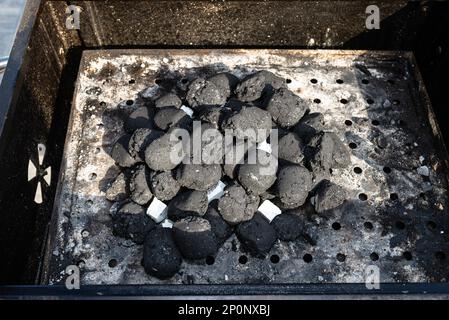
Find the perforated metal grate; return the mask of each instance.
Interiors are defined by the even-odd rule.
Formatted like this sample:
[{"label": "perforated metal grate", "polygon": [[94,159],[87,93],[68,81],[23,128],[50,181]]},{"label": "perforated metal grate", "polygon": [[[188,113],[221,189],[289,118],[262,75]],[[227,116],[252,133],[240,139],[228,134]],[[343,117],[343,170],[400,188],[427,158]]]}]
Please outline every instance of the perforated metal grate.
[{"label": "perforated metal grate", "polygon": [[[135,50],[117,51],[85,51],[81,64],[68,132],[54,213],[54,232],[49,244],[45,270],[49,284],[63,280],[65,266],[76,263],[81,266],[82,284],[273,283],[346,283],[365,282],[366,268],[371,265],[379,266],[381,282],[436,282],[449,280],[449,229],[446,162],[447,158],[426,94],[413,58],[410,53],[390,52],[297,50]],[[161,281],[145,274],[141,265],[142,247],[112,235],[109,211],[111,204],[105,198],[104,187],[118,170],[107,153],[123,130],[116,108],[132,112],[139,104],[137,93],[165,78],[185,79],[229,70],[240,77],[253,71],[266,69],[286,78],[289,88],[309,102],[311,110],[324,114],[327,127],[339,136],[351,149],[351,166],[333,171],[331,180],[345,187],[349,193],[349,199],[329,216],[312,216],[307,219],[308,241],[278,242],[264,261],[243,254],[234,236],[227,241],[216,256],[198,264],[184,263],[180,272],[169,280]],[[429,169],[429,177],[423,175],[422,165]]]}]

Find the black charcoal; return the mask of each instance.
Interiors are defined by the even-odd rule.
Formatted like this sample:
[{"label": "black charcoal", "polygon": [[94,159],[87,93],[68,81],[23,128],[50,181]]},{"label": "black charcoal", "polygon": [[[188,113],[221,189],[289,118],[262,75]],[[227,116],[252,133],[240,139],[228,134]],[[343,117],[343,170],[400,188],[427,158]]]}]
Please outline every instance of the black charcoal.
[{"label": "black charcoal", "polygon": [[308,195],[312,188],[312,176],[310,172],[304,167],[299,165],[290,165],[281,168],[278,173],[276,185],[277,194],[281,202],[288,207],[297,207],[302,205],[306,200]]},{"label": "black charcoal", "polygon": [[234,135],[241,140],[246,138],[251,141],[259,143],[265,141],[271,132],[272,126],[271,116],[268,112],[256,107],[243,107],[241,111],[235,114],[224,121],[222,128],[223,130],[227,129],[234,130]]},{"label": "black charcoal", "polygon": [[150,170],[144,165],[139,165],[134,169],[129,182],[129,186],[130,196],[131,200],[140,205],[144,205],[148,204],[153,197],[152,193],[149,186],[149,182]]},{"label": "black charcoal", "polygon": [[308,143],[313,136],[319,132],[324,130],[325,128],[324,116],[320,113],[310,113],[305,115],[295,127],[294,130],[297,135],[305,142],[303,143]]},{"label": "black charcoal", "polygon": [[160,137],[164,134],[163,132],[158,130],[145,128],[140,128],[135,131],[132,135],[129,142],[128,147],[129,154],[138,162],[143,162],[145,158],[145,151],[149,144],[156,139]]},{"label": "black charcoal", "polygon": [[206,213],[208,206],[208,202],[207,193],[203,191],[190,190],[186,190],[177,194],[170,202],[168,206],[168,218],[173,221],[179,220],[188,216],[202,216]]},{"label": "black charcoal", "polygon": [[183,164],[178,168],[176,176],[177,181],[183,186],[189,188],[189,189],[205,191],[216,186],[222,175],[222,170],[220,165],[216,164],[211,165],[195,164]]},{"label": "black charcoal", "polygon": [[172,230],[167,228],[157,227],[147,235],[144,243],[143,254],[143,264],[145,272],[160,279],[165,279],[174,276],[180,269],[182,262],[182,258],[181,254],[177,248],[172,235]]},{"label": "black charcoal", "polygon": [[301,164],[304,158],[303,149],[304,149],[304,145],[302,141],[298,136],[298,135],[293,132],[290,132],[280,138],[278,142],[278,155],[279,159],[295,164]]},{"label": "black charcoal", "polygon": [[297,124],[300,120],[305,114],[308,108],[304,101],[298,96],[289,90],[284,88],[275,91],[271,97],[269,101],[266,109],[271,115],[274,121],[280,126],[284,128],[289,128]]},{"label": "black charcoal", "polygon": [[155,139],[147,148],[145,152],[145,162],[152,170],[157,171],[168,171],[173,169],[181,163],[183,159],[184,152],[182,142],[174,138],[172,134],[165,134],[159,138]]},{"label": "black charcoal", "polygon": [[173,237],[178,248],[185,259],[194,260],[203,259],[209,256],[213,256],[216,254],[218,247],[217,241],[211,227],[209,221],[203,218],[190,216],[182,219],[174,223],[172,230],[173,230]]},{"label": "black charcoal", "polygon": [[264,74],[257,73],[247,77],[241,82],[236,86],[235,92],[237,99],[245,102],[249,102],[254,101],[262,97],[266,84]]},{"label": "black charcoal", "polygon": [[305,153],[307,158],[307,162],[314,175],[314,180],[319,181],[329,176],[329,170],[332,166],[333,162],[333,157],[334,143],[332,137],[328,133],[324,132],[320,132],[313,136],[307,145]]},{"label": "black charcoal", "polygon": [[126,199],[127,197],[127,179],[124,173],[120,172],[113,181],[108,184],[106,191],[106,198],[107,200],[116,202],[117,201],[122,201]]},{"label": "black charcoal", "polygon": [[300,216],[290,213],[283,213],[276,216],[271,223],[271,224],[276,231],[278,238],[283,241],[292,241],[296,239],[303,234],[304,226],[304,220]]},{"label": "black charcoal", "polygon": [[228,99],[236,86],[239,80],[238,78],[231,74],[226,72],[222,72],[224,73],[219,73],[207,79],[208,81],[213,83],[219,88],[223,95],[227,97]]},{"label": "black charcoal", "polygon": [[194,80],[190,83],[186,98],[189,106],[195,109],[206,106],[220,106],[226,103],[226,100],[228,96],[225,89],[218,86],[213,82],[206,80],[202,78],[199,78]]},{"label": "black charcoal", "polygon": [[165,107],[159,109],[156,113],[154,120],[155,125],[160,129],[166,131],[173,127],[182,128],[186,129],[190,127],[192,120],[188,114],[182,110],[175,107]]},{"label": "black charcoal", "polygon": [[213,200],[209,205],[208,209],[206,214],[202,217],[209,221],[212,229],[220,246],[222,244],[232,235],[233,231],[232,227],[223,219],[218,210],[218,200]]},{"label": "black charcoal", "polygon": [[171,107],[180,108],[182,104],[182,102],[180,98],[174,93],[168,93],[164,95],[155,100],[155,107],[158,108]]},{"label": "black charcoal", "polygon": [[112,217],[113,225],[113,231],[115,235],[127,239],[129,239],[138,244],[142,244],[144,240],[146,235],[155,227],[155,223],[145,212],[145,208],[133,202],[128,202],[121,207]]},{"label": "black charcoal", "polygon": [[154,111],[152,108],[144,107],[139,107],[139,108],[132,112],[128,117],[125,123],[124,128],[125,126],[125,131],[130,133],[137,129],[142,128],[153,128],[153,123]]},{"label": "black charcoal", "polygon": [[311,199],[311,202],[314,206],[316,212],[321,213],[334,209],[341,205],[345,200],[347,196],[346,190],[342,187],[328,180],[322,180],[316,188],[314,195]]},{"label": "black charcoal", "polygon": [[128,150],[129,148],[129,144],[131,136],[130,134],[126,134],[126,135],[121,136],[114,144],[111,151],[111,156],[115,163],[122,167],[129,167],[133,166],[136,162],[136,161],[130,154]]},{"label": "black charcoal", "polygon": [[332,132],[328,132],[328,133],[332,140],[334,145],[332,155],[332,168],[342,168],[346,167],[351,163],[350,158],[350,154],[348,149],[344,143],[343,145],[343,143],[336,134]]},{"label": "black charcoal", "polygon": [[251,164],[247,163],[240,165],[238,171],[238,178],[242,186],[248,191],[256,195],[258,195],[264,192],[273,185],[276,180],[276,175],[278,164],[277,158],[271,154],[261,150],[257,150],[255,158],[257,160],[255,164]]},{"label": "black charcoal", "polygon": [[259,205],[260,200],[258,196],[250,195],[246,193],[245,189],[241,186],[237,184],[233,184],[225,188],[225,191],[223,197],[219,199],[218,205],[218,209],[221,215],[225,221],[231,225],[235,225],[248,220],[252,219]]},{"label": "black charcoal", "polygon": [[179,183],[175,180],[171,171],[164,172],[152,172],[150,175],[150,184],[151,190],[155,197],[162,201],[166,201],[170,200],[177,194],[180,189]]},{"label": "black charcoal", "polygon": [[273,246],[277,239],[276,231],[261,214],[256,214],[250,221],[244,222],[237,226],[236,230],[236,234],[242,245],[244,250],[248,252],[252,255],[256,257],[262,258],[266,256]]}]

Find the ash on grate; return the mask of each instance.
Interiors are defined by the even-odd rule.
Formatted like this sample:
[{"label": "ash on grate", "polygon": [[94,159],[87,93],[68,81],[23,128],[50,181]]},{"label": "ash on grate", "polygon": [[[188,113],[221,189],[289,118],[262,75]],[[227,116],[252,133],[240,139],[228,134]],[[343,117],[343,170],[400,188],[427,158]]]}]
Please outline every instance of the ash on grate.
[{"label": "ash on grate", "polygon": [[301,216],[301,208],[306,206],[320,214],[325,214],[340,206],[346,199],[346,189],[327,180],[332,173],[332,168],[340,168],[349,165],[349,152],[334,133],[323,131],[323,116],[318,113],[310,113],[308,103],[287,88],[285,79],[265,70],[261,70],[241,79],[229,73],[219,73],[206,78],[195,78],[188,84],[166,87],[162,84],[150,87],[141,94],[141,105],[124,122],[125,134],[116,141],[110,154],[121,171],[106,191],[107,199],[116,202],[119,209],[112,214],[114,235],[131,240],[137,244],[143,244],[143,267],[147,273],[161,279],[170,278],[178,272],[183,260],[201,262],[215,255],[226,240],[235,233],[243,249],[256,258],[264,258],[278,239],[282,241],[294,241],[308,234],[307,226]]}]

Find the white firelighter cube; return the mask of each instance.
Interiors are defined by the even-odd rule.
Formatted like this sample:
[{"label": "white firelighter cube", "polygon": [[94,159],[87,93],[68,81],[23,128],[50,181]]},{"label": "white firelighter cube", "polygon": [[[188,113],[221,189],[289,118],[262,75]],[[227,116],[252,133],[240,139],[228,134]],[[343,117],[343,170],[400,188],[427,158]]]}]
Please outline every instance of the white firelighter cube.
[{"label": "white firelighter cube", "polygon": [[212,190],[208,192],[208,203],[216,199],[220,199],[223,196],[225,187],[226,187],[226,184],[221,181],[219,181],[215,188]]},{"label": "white firelighter cube", "polygon": [[157,223],[161,222],[167,218],[167,205],[155,197],[154,198],[148,208],[146,213]]},{"label": "white firelighter cube", "polygon": [[193,116],[194,111],[190,108],[186,106],[182,105],[180,109],[184,111],[187,115],[189,115],[190,118],[194,117]]},{"label": "white firelighter cube", "polygon": [[266,200],[259,206],[258,211],[260,213],[271,223],[272,220],[278,215],[282,213],[281,209],[275,205],[275,204],[268,200]]},{"label": "white firelighter cube", "polygon": [[161,226],[164,228],[170,228],[170,230],[173,226],[173,222],[171,220],[167,219],[166,219],[162,222]]}]

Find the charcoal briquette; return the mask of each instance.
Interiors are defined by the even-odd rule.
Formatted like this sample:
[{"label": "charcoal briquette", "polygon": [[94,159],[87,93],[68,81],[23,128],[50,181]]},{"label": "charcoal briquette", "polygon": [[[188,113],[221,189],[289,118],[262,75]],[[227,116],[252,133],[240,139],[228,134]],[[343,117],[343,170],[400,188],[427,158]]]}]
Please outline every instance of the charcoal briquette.
[{"label": "charcoal briquette", "polygon": [[225,104],[228,96],[225,89],[218,86],[213,82],[202,78],[197,78],[190,83],[186,98],[187,101],[190,107],[194,109],[198,109],[205,106],[220,106]]},{"label": "charcoal briquette", "polygon": [[300,216],[290,213],[286,212],[276,216],[271,223],[271,224],[276,231],[278,238],[283,241],[292,241],[296,239],[303,234],[304,226],[304,220]]},{"label": "charcoal briquette", "polygon": [[247,194],[244,188],[238,184],[235,183],[226,187],[224,193],[223,197],[219,199],[218,205],[218,209],[221,215],[225,221],[231,225],[235,225],[248,220],[252,219],[259,205],[260,200],[258,196],[252,195]]},{"label": "charcoal briquette", "polygon": [[231,94],[236,86],[239,80],[237,77],[229,73],[225,72],[221,73],[219,73],[208,78],[207,80],[210,82],[214,83],[220,90],[226,98],[229,98]]},{"label": "charcoal briquette", "polygon": [[167,201],[172,199],[177,194],[180,189],[180,184],[174,179],[172,171],[167,171],[163,172],[151,172],[150,177],[150,186],[151,190],[155,197],[162,201]]},{"label": "charcoal briquette", "polygon": [[303,141],[298,137],[298,135],[293,132],[289,132],[280,138],[278,142],[278,155],[279,159],[295,164],[302,164],[304,157],[303,151],[304,147]]},{"label": "charcoal briquette", "polygon": [[173,239],[172,230],[168,228],[157,227],[153,231],[149,233],[145,239],[143,251],[143,264],[145,272],[160,279],[166,279],[175,275],[180,269],[182,262],[182,257]]},{"label": "charcoal briquette", "polygon": [[321,213],[334,209],[341,205],[345,200],[347,196],[346,190],[342,187],[328,180],[322,180],[316,188],[314,195],[311,199],[311,202],[314,206],[316,212]]},{"label": "charcoal briquette", "polygon": [[210,203],[206,213],[203,217],[204,219],[208,220],[211,226],[213,233],[214,233],[219,245],[223,244],[228,238],[232,235],[233,231],[232,227],[226,222],[220,214],[218,210],[218,199],[214,200]]},{"label": "charcoal briquette", "polygon": [[166,107],[158,109],[154,117],[154,122],[157,127],[162,130],[165,131],[173,127],[188,129],[192,121],[192,120],[188,114],[182,110],[175,107]]},{"label": "charcoal briquette", "polygon": [[120,172],[115,178],[115,179],[108,184],[106,191],[106,198],[107,200],[116,202],[117,201],[122,201],[126,199],[127,197],[127,179],[124,173]]},{"label": "charcoal briquette", "polygon": [[177,166],[182,162],[184,156],[184,152],[182,142],[178,140],[173,138],[172,134],[164,134],[164,135],[152,141],[145,151],[145,162],[152,170],[157,171],[168,171],[173,169]]},{"label": "charcoal briquette", "polygon": [[130,167],[134,165],[137,161],[131,156],[128,150],[129,148],[129,141],[130,143],[131,134],[126,134],[117,139],[117,140],[114,144],[111,151],[111,156],[115,163],[122,167]]},{"label": "charcoal briquette", "polygon": [[207,192],[203,191],[191,190],[184,190],[177,194],[170,202],[168,206],[168,218],[173,221],[179,220],[188,216],[203,216],[206,212],[208,207],[208,203]]},{"label": "charcoal briquette", "polygon": [[133,202],[128,202],[123,205],[112,217],[113,227],[113,231],[115,235],[126,239],[130,239],[137,244],[142,244],[144,240],[146,235],[155,227],[155,223],[145,212],[145,208]]},{"label": "charcoal briquette", "polygon": [[125,126],[125,131],[130,133],[137,129],[142,128],[153,128],[153,124],[154,110],[145,106],[138,108],[129,115],[125,123],[124,128]]},{"label": "charcoal briquette", "polygon": [[295,127],[294,130],[298,137],[302,139],[304,143],[308,143],[312,137],[321,131],[325,130],[325,123],[323,114],[319,113],[310,113],[305,115]]},{"label": "charcoal briquette", "polygon": [[216,186],[222,175],[222,170],[220,165],[216,164],[209,165],[201,164],[182,164],[177,170],[176,179],[181,185],[190,189],[204,191]]},{"label": "charcoal briquette", "polygon": [[173,231],[173,237],[178,248],[182,255],[185,259],[194,260],[203,259],[209,256],[214,256],[216,253],[218,248],[218,244],[209,222],[209,221],[203,218],[191,216],[182,219],[175,222],[172,229]]},{"label": "charcoal briquette", "polygon": [[153,195],[150,189],[149,183],[150,171],[145,165],[138,165],[133,171],[130,179],[129,186],[130,196],[131,200],[140,205],[144,205],[148,204],[153,197]]},{"label": "charcoal briquette", "polygon": [[160,137],[164,134],[163,132],[155,129],[144,128],[140,128],[135,130],[130,139],[128,146],[128,150],[130,155],[138,162],[143,162],[145,159],[145,151],[149,144],[156,139]]},{"label": "charcoal briquette", "polygon": [[276,189],[280,201],[288,207],[296,207],[301,206],[305,202],[312,187],[312,175],[306,168],[300,165],[288,165],[280,168],[277,176]]},{"label": "charcoal briquette", "polygon": [[248,76],[236,86],[235,92],[237,99],[244,102],[250,102],[259,99],[262,95],[264,91],[266,84],[266,80],[263,74],[257,73]]},{"label": "charcoal briquette", "polygon": [[305,114],[308,108],[305,102],[298,96],[289,90],[285,88],[280,89],[275,91],[274,92],[269,100],[266,110],[270,113],[274,121],[280,126],[284,128],[289,128],[297,124],[300,120]]},{"label": "charcoal briquette", "polygon": [[276,157],[269,153],[265,152],[261,150],[257,150],[256,154],[257,160],[255,164],[245,163],[240,165],[238,169],[238,178],[241,185],[248,191],[253,194],[258,195],[264,192],[273,185],[276,180],[276,174],[278,166],[278,161]]},{"label": "charcoal briquette", "polygon": [[222,130],[234,130],[233,134],[239,139],[247,139],[253,142],[259,143],[265,141],[270,134],[271,133],[272,125],[271,115],[266,111],[256,107],[248,107],[244,106],[241,111],[233,115],[224,121],[222,126]]},{"label": "charcoal briquette", "polygon": [[155,100],[154,104],[156,108],[172,107],[179,108],[181,107],[182,103],[181,99],[174,93],[169,92],[163,95],[157,99]]},{"label": "charcoal briquette", "polygon": [[277,235],[275,230],[270,224],[262,215],[258,213],[250,220],[242,223],[238,225],[236,229],[236,233],[237,237],[241,243],[244,250],[248,252],[252,255],[259,258],[264,258],[268,253],[271,249],[277,239]]}]

